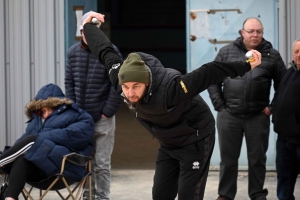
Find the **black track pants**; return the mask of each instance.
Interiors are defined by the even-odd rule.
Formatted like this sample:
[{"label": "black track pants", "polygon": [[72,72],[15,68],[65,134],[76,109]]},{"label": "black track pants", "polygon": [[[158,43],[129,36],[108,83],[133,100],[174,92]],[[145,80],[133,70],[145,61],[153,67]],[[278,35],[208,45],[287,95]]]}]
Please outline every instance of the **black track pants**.
[{"label": "black track pants", "polygon": [[3,152],[0,156],[0,167],[1,167],[12,162],[18,157],[21,155],[25,154],[32,145],[36,139],[37,137],[38,136],[31,134],[33,135],[29,135],[23,138],[17,142],[11,147],[7,150]]},{"label": "black track pants", "polygon": [[208,137],[196,143],[188,145],[184,147],[176,149],[172,149],[161,146],[159,149],[156,164],[152,194],[154,200],[174,200],[178,194],[178,200],[203,200],[206,183],[209,169],[210,161],[213,150],[215,139],[215,132],[213,131]]}]

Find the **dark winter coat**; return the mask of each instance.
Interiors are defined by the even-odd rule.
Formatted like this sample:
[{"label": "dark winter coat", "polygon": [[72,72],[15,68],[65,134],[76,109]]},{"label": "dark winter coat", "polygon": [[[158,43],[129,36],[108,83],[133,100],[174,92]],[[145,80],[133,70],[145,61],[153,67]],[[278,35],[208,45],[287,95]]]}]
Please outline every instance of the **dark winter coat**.
[{"label": "dark winter coat", "polygon": [[[250,70],[250,65],[244,62],[230,63],[230,64],[218,62],[214,62],[206,64],[190,73],[183,75],[176,70],[164,67],[157,58],[148,54],[137,52],[148,68],[150,76],[150,83],[142,101],[137,106],[135,110],[131,110],[140,122],[153,136],[157,138],[162,145],[174,148],[181,147],[198,141],[206,137],[210,134],[214,132],[215,122],[212,114],[207,105],[198,94],[203,91],[209,86],[217,83],[227,76],[235,77],[239,75],[242,76],[245,72]],[[109,41],[105,36],[102,31],[87,23],[84,28],[87,41],[92,52],[102,61],[109,71],[109,77],[119,94],[121,92],[118,80],[118,73],[122,62],[114,50]]]},{"label": "dark winter coat", "polygon": [[[66,96],[72,100],[81,108],[85,110],[90,114],[91,114],[95,122],[99,120],[103,114],[109,118],[115,115],[119,108],[121,103],[121,98],[115,91],[108,77],[106,68],[99,61],[91,52],[86,44],[82,41],[75,44],[69,48],[67,55],[67,61],[65,77],[65,82]],[[119,56],[122,57],[119,51],[115,45],[114,47]]]},{"label": "dark winter coat", "polygon": [[[273,79],[274,85],[275,92],[279,84],[281,75],[287,70],[282,59],[278,51],[272,48],[271,43],[263,39],[262,43],[255,49],[260,52],[262,56],[262,63],[255,70],[248,72],[243,76],[233,78],[227,77],[221,82],[208,88],[208,91],[213,105],[216,111],[219,111],[226,108],[230,113],[241,116],[251,116],[262,112],[265,107],[269,106],[270,98],[270,91]],[[248,51],[245,47],[242,41],[242,38],[237,38],[234,42],[221,48],[215,59],[217,61],[246,61],[245,54]]]},{"label": "dark winter coat", "polygon": [[[63,156],[70,153],[75,152],[88,156],[92,153],[92,139],[94,132],[94,123],[92,118],[88,113],[81,109],[74,103],[70,100],[66,98],[59,87],[52,84],[48,84],[40,89],[35,98],[26,107],[26,113],[29,118],[28,124],[26,129],[26,133],[22,135],[20,139],[28,135],[33,134],[38,136],[35,142],[25,155],[24,158],[30,161],[45,172],[49,176],[60,172],[61,165]],[[76,181],[80,181],[85,174],[85,168],[82,166],[78,166],[68,162],[65,168],[65,174]],[[40,112],[41,108],[46,106],[56,108],[45,120],[42,124],[42,117]]]},{"label": "dark winter coat", "polygon": [[274,124],[274,132],[278,133],[278,137],[288,141],[292,143],[300,144],[300,72],[297,67],[293,62],[292,65],[283,76],[277,91],[275,95],[277,96],[276,102],[274,104],[274,108],[272,121]]}]

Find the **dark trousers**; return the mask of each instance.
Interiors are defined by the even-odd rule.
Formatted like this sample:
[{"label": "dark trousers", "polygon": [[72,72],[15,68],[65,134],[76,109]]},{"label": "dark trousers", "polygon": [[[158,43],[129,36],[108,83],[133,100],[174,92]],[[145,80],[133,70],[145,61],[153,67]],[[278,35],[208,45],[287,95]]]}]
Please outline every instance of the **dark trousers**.
[{"label": "dark trousers", "polygon": [[159,148],[156,163],[156,168],[154,178],[154,184],[152,190],[153,200],[174,200],[178,193],[178,200],[202,200],[204,195],[205,187],[209,170],[210,160],[213,150],[215,139],[215,130],[208,137],[196,143],[188,145],[184,147],[176,149],[172,149],[162,146]]},{"label": "dark trousers", "polygon": [[25,185],[26,181],[37,182],[47,178],[47,175],[42,170],[37,167],[32,163],[24,159],[23,155],[22,155],[15,159],[15,160],[12,164],[12,166],[9,177],[9,184],[8,188],[7,197],[11,197],[15,199],[18,199],[19,194],[21,193]]},{"label": "dark trousers", "polygon": [[279,200],[295,200],[294,194],[293,196],[295,186],[300,168],[300,145],[290,143],[290,142],[285,141],[278,138],[276,144],[276,159],[277,181],[278,179],[277,186],[277,196]]},{"label": "dark trousers", "polygon": [[221,161],[220,164],[220,178],[218,191],[219,195],[232,199],[234,199],[237,191],[238,161],[244,136],[246,141],[248,162],[248,194],[251,199],[259,200],[264,198],[268,193],[267,189],[263,189],[265,179],[266,167],[266,153],[268,146],[270,120],[269,116],[262,113],[248,118],[244,118],[233,115],[225,109],[218,113],[217,118],[217,125],[219,141]]},{"label": "dark trousers", "polygon": [[14,145],[10,147],[6,150],[0,155],[0,165],[1,167],[6,165],[12,162],[18,157],[24,154],[30,149],[37,137],[37,135],[32,134],[30,135],[29,135],[16,142]]}]

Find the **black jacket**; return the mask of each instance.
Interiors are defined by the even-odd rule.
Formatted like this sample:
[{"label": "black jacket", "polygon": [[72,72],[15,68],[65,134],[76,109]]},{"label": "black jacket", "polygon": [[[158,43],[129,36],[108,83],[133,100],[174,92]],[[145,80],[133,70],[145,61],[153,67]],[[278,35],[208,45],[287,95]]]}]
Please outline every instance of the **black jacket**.
[{"label": "black jacket", "polygon": [[[65,78],[65,82],[66,96],[71,99],[81,108],[86,110],[90,114],[91,114],[95,122],[99,120],[103,114],[107,117],[111,117],[115,115],[119,108],[121,103],[121,99],[114,89],[107,75],[107,70],[91,52],[86,44],[82,41],[77,43],[70,47],[67,53],[67,61]],[[119,51],[116,46],[113,46],[120,57],[121,59],[121,55]]]},{"label": "black jacket", "polygon": [[[213,116],[207,105],[198,94],[203,91],[212,84],[216,84],[227,76],[233,77],[244,75],[245,72],[250,70],[250,64],[243,62],[230,63],[214,62],[208,63],[190,73],[183,75],[179,72],[173,69],[163,67],[159,60],[153,56],[139,52],[138,51],[137,53],[149,68],[150,78],[150,83],[147,90],[148,90],[143,99],[138,105],[135,110],[131,110],[143,126],[157,138],[162,145],[175,148],[184,146],[198,141],[206,137],[214,131],[215,123]],[[110,42],[101,31],[90,24],[86,24],[84,28],[87,41],[91,50],[108,69],[110,79],[118,92],[122,95],[117,76],[122,62],[114,50]]]},{"label": "black jacket", "polygon": [[277,91],[276,94],[277,98],[274,104],[273,116],[272,121],[274,125],[274,132],[278,133],[278,137],[286,140],[292,143],[300,144],[300,72],[297,67],[293,62],[291,67],[289,68],[283,76]]},{"label": "black jacket", "polygon": [[[243,76],[233,78],[227,77],[221,82],[208,88],[208,91],[213,105],[216,111],[219,111],[226,108],[230,113],[243,116],[248,116],[257,114],[262,112],[265,107],[269,106],[270,98],[270,91],[273,79],[274,83],[274,89],[276,90],[279,84],[281,75],[287,70],[282,59],[278,51],[272,48],[271,43],[263,39],[262,43],[255,49],[262,54],[262,63],[255,70],[248,72]],[[246,61],[245,54],[247,51],[242,41],[242,38],[237,38],[234,42],[221,48],[215,59],[218,61]]]}]

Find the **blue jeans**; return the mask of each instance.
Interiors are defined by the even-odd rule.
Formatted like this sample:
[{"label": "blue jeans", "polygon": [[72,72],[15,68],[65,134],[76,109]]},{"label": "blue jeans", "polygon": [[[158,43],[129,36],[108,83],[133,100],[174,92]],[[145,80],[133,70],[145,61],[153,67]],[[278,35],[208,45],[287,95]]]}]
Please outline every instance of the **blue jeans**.
[{"label": "blue jeans", "polygon": [[277,184],[277,196],[279,200],[295,200],[295,199],[294,195],[293,195],[296,182],[300,167],[300,145],[290,143],[290,142],[285,141],[278,138],[277,140],[276,149],[277,152],[276,157],[276,161],[277,179],[278,183]]},{"label": "blue jeans", "polygon": [[[94,127],[95,131],[94,138],[93,161],[92,168],[93,172],[92,177],[92,189],[93,199],[97,199],[106,200],[110,199],[110,194],[111,172],[111,155],[113,150],[115,133],[115,115],[111,118],[101,118],[99,121],[95,122]],[[88,194],[86,193],[83,195],[85,196]]]}]

